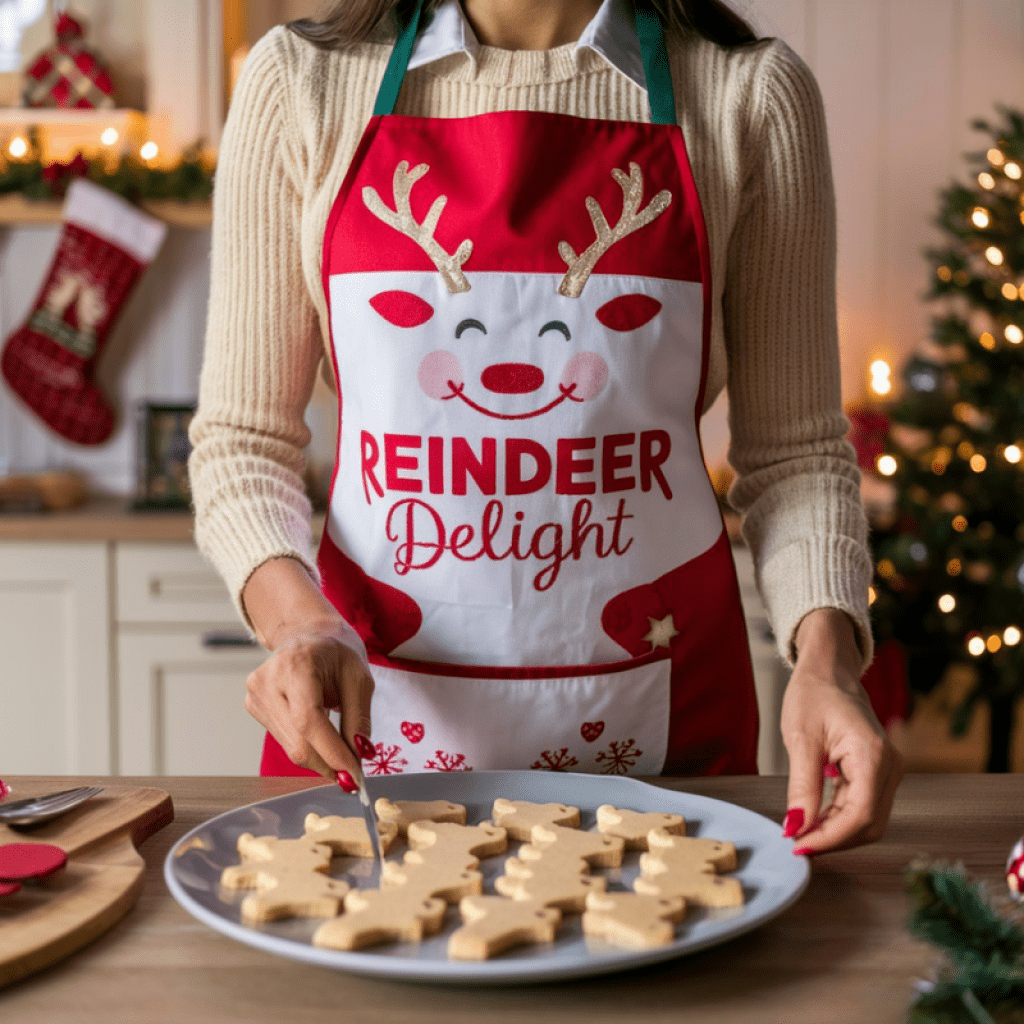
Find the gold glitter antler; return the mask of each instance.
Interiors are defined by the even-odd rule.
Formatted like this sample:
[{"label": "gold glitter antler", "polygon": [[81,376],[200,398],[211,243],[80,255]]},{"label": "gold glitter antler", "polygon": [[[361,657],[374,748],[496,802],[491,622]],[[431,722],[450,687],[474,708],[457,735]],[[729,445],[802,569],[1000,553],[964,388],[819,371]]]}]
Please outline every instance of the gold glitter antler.
[{"label": "gold glitter antler", "polygon": [[596,239],[579,257],[567,241],[561,241],[558,247],[560,255],[569,268],[559,284],[558,293],[567,297],[578,298],[598,259],[618,241],[651,221],[667,208],[671,201],[671,193],[667,190],[660,191],[643,210],[639,210],[643,192],[643,181],[640,167],[631,160],[629,176],[616,167],[610,172],[623,190],[623,211],[618,223],[611,229],[596,199],[589,196],[585,200],[596,234]]},{"label": "gold glitter antler", "polygon": [[447,201],[447,196],[441,195],[435,199],[422,223],[416,223],[410,207],[410,194],[413,185],[428,172],[430,166],[422,162],[410,171],[408,161],[403,160],[398,164],[393,177],[394,210],[387,207],[374,188],[367,186],[362,191],[363,200],[369,210],[392,227],[414,240],[427,254],[440,272],[449,293],[470,291],[470,285],[461,268],[472,252],[473,244],[469,239],[463,240],[454,254],[447,253],[434,238],[434,232]]}]

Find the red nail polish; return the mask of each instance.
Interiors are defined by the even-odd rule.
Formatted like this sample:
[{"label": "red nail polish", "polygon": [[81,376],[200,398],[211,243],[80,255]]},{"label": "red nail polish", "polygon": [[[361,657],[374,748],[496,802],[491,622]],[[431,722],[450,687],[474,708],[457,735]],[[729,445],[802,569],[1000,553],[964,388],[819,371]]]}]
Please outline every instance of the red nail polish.
[{"label": "red nail polish", "polygon": [[369,759],[374,757],[376,753],[373,743],[366,737],[361,734],[355,733],[354,740],[357,752],[362,759]]},{"label": "red nail polish", "polygon": [[339,786],[345,791],[349,793],[354,793],[358,791],[358,787],[350,774],[344,770],[338,770],[336,775]]},{"label": "red nail polish", "polygon": [[793,808],[788,810],[784,820],[783,837],[788,838],[794,837],[804,825],[805,817],[803,809],[799,808]]},{"label": "red nail polish", "polygon": [[814,855],[817,851],[811,849],[806,847],[802,847],[793,850],[793,855],[804,856],[809,856]]},{"label": "red nail polish", "polygon": [[826,778],[838,778],[840,775],[839,767],[835,764],[830,762],[825,764],[823,769],[823,773]]}]

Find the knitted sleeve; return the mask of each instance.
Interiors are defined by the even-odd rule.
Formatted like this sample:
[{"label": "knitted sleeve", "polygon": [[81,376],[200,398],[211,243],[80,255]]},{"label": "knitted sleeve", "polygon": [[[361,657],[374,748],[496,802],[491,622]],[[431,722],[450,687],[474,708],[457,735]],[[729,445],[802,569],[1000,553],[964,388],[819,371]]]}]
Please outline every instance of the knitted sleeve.
[{"label": "knitted sleeve", "polygon": [[310,505],[301,480],[309,434],[304,418],[323,348],[302,269],[300,248],[301,150],[289,136],[289,96],[284,86],[283,26],[270,30],[252,49],[239,76],[222,135],[213,198],[210,295],[197,411],[190,432],[193,450],[189,463],[197,546],[224,578],[241,617],[249,624],[240,595],[252,571],[275,556],[293,556],[318,580],[312,552]]},{"label": "knitted sleeve", "polygon": [[780,40],[765,47],[752,93],[750,152],[742,207],[730,240],[723,312],[729,371],[730,462],[737,474],[727,496],[742,517],[742,531],[753,557],[759,589],[783,659],[792,667],[795,659],[794,633],[803,615],[818,607],[835,607],[851,615],[866,669],[874,655],[867,600],[872,568],[855,451],[845,438],[850,425],[842,411],[836,306],[836,209],[823,102],[817,83],[806,64]]}]

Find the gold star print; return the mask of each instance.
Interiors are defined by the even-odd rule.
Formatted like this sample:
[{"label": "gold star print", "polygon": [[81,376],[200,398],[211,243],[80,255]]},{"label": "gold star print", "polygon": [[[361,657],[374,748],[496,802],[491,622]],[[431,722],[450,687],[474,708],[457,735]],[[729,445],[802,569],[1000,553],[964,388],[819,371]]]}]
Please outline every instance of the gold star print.
[{"label": "gold star print", "polygon": [[659,647],[670,647],[670,642],[674,637],[679,635],[679,631],[675,628],[671,612],[664,619],[658,620],[648,615],[650,630],[642,640],[651,644],[652,648]]}]

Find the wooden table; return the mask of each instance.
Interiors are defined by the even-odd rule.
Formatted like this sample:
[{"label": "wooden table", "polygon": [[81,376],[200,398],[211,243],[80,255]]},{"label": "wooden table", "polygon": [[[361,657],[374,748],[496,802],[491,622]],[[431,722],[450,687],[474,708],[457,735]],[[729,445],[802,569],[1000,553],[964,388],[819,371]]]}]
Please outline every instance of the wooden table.
[{"label": "wooden table", "polygon": [[[688,1019],[706,1024],[847,1024],[903,1022],[916,978],[928,976],[938,956],[933,948],[908,936],[902,869],[918,853],[964,863],[970,875],[1005,893],[1002,871],[1011,846],[1024,831],[1024,777],[1017,775],[909,775],[903,782],[885,838],[872,846],[815,858],[810,886],[796,906],[761,928],[715,948],[641,970],[567,982],[515,988],[454,988],[369,979],[284,960],[233,941],[197,922],[174,902],[162,879],[163,858],[175,840],[202,821],[231,808],[320,783],[316,780],[237,778],[10,778],[22,795],[88,782],[113,786],[146,785],[168,790],[174,799],[176,820],[140,847],[148,865],[145,889],[137,906],[105,936],[66,961],[0,992],[0,1021],[57,1024],[209,1024],[228,1021],[283,1024],[513,1024],[561,1022],[660,1024]],[[786,780],[782,776],[649,780],[653,783],[731,801],[781,821],[785,811]]]}]

